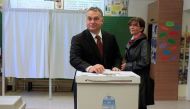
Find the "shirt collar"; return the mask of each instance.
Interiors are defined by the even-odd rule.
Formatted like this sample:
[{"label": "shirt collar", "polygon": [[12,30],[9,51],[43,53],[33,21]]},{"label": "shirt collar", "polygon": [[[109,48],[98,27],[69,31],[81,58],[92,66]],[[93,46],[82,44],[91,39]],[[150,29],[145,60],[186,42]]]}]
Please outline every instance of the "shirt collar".
[{"label": "shirt collar", "polygon": [[101,31],[97,34],[93,34],[95,33],[90,32],[94,39],[95,39],[95,36],[98,35],[101,37],[102,40],[102,35]]},{"label": "shirt collar", "polygon": [[132,36],[131,40],[135,40],[139,38],[140,37],[142,33],[137,33],[139,34],[133,35],[133,38]]}]

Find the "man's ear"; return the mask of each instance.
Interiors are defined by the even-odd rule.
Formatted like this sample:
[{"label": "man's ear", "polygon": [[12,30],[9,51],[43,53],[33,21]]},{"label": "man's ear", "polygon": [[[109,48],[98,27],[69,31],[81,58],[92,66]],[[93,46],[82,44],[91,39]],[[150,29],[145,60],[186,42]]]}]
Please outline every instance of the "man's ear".
[{"label": "man's ear", "polygon": [[102,20],[102,26],[104,22],[104,21],[103,17]]},{"label": "man's ear", "polygon": [[102,23],[104,23],[104,20],[102,16]]}]

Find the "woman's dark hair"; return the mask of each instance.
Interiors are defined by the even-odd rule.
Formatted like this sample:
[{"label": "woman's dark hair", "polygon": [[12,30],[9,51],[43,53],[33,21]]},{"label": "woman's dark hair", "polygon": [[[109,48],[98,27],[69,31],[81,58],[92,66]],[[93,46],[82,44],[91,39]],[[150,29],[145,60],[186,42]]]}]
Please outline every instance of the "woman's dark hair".
[{"label": "woman's dark hair", "polygon": [[143,27],[142,33],[144,30],[145,26],[145,22],[142,18],[138,17],[134,17],[130,19],[128,23],[129,27],[130,26],[132,22],[137,22],[142,29]]}]

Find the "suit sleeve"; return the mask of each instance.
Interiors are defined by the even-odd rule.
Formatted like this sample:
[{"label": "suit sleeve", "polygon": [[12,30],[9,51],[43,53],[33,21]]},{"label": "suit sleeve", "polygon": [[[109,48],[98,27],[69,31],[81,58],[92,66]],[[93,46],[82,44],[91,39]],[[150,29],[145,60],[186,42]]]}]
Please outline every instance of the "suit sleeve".
[{"label": "suit sleeve", "polygon": [[88,66],[89,66],[91,65],[83,60],[82,59],[82,54],[83,50],[82,52],[82,47],[80,43],[80,38],[76,36],[74,36],[71,41],[70,56],[70,64],[76,69],[81,71],[85,71]]},{"label": "suit sleeve", "polygon": [[120,68],[122,58],[118,44],[114,36],[114,49],[115,53],[114,51],[115,55],[115,62],[113,63],[115,63],[113,67],[117,67]]}]

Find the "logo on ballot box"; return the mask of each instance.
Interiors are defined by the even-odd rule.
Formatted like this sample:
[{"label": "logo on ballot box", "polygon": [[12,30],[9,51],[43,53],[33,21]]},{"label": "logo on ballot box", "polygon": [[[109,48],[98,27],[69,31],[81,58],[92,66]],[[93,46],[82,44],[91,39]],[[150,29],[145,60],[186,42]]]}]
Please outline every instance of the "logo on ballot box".
[{"label": "logo on ballot box", "polygon": [[111,96],[105,96],[103,99],[102,105],[102,109],[116,109],[116,107],[115,98]]}]

